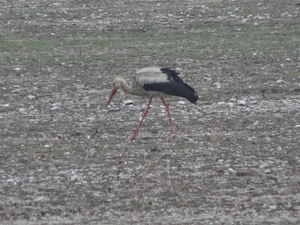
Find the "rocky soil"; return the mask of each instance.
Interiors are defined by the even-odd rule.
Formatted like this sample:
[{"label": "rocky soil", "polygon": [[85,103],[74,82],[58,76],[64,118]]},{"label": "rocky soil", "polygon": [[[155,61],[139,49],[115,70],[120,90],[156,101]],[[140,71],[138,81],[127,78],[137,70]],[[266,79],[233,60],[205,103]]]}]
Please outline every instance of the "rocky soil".
[{"label": "rocky soil", "polygon": [[[232,1],[144,1],[140,0],[122,1],[34,1],[2,1],[0,12],[0,64],[0,221],[4,224],[300,224],[300,216],[300,38],[299,18],[300,2],[279,0],[271,1],[254,0]],[[147,104],[147,99],[125,95],[119,92],[107,108],[106,103],[114,77],[123,77],[130,82],[136,70],[151,65],[169,67],[180,70],[182,78],[198,92],[200,98],[196,106],[180,98],[167,98],[177,135],[175,139],[168,139],[170,132],[166,112],[160,101],[154,101],[136,141],[125,141],[135,128]]]}]

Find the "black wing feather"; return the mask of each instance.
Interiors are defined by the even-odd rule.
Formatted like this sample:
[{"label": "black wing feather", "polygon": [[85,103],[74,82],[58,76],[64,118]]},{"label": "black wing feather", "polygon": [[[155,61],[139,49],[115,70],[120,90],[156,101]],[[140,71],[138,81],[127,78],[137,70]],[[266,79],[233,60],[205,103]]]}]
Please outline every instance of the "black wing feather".
[{"label": "black wing feather", "polygon": [[148,83],[143,85],[143,88],[147,91],[157,91],[165,93],[165,94],[177,96],[186,98],[188,100],[192,103],[196,103],[198,99],[198,96],[194,89],[187,84],[183,82],[183,81],[178,75],[179,73],[173,70],[167,69],[168,68],[163,68],[161,69],[162,73],[163,73],[167,75],[167,82],[159,83]]},{"label": "black wing feather", "polygon": [[183,83],[183,80],[178,76],[180,73],[174,70],[173,70],[166,68],[161,68],[161,72],[167,75],[168,77],[168,79],[172,79],[177,81]]}]

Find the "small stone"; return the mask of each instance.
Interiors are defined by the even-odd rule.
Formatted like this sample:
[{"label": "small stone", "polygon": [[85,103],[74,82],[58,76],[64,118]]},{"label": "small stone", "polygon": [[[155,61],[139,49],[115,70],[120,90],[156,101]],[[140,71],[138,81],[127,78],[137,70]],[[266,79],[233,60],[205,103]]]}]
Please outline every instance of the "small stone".
[{"label": "small stone", "polygon": [[266,169],[265,172],[266,173],[268,174],[272,172],[271,171],[270,169]]},{"label": "small stone", "polygon": [[292,15],[287,12],[283,13],[282,12],[281,17],[284,18],[292,17]]},{"label": "small stone", "polygon": [[21,91],[21,89],[16,89],[12,91],[12,93],[16,93]]},{"label": "small stone", "polygon": [[214,85],[218,88],[216,89],[220,89],[221,87],[220,83],[218,82],[217,82],[212,85]]},{"label": "small stone", "polygon": [[71,181],[76,181],[78,178],[79,177],[75,174],[70,177]]},{"label": "small stone", "polygon": [[285,82],[281,79],[280,79],[276,81],[276,84],[281,84]]},{"label": "small stone", "polygon": [[203,80],[208,81],[208,82],[213,80],[212,79],[211,77],[203,77]]},{"label": "small stone", "polygon": [[33,95],[28,95],[29,100],[30,99],[34,99],[36,97]]},{"label": "small stone", "polygon": [[134,105],[133,100],[125,100],[124,103],[126,105],[133,105],[133,103]]},{"label": "small stone", "polygon": [[234,169],[230,168],[227,170],[231,173],[236,173],[236,171]]},{"label": "small stone", "polygon": [[233,97],[233,98],[230,99],[229,102],[237,102],[237,99]]},{"label": "small stone", "polygon": [[228,102],[228,106],[231,107],[234,105],[232,102]]},{"label": "small stone", "polygon": [[242,100],[238,100],[237,103],[237,104],[241,106],[245,106],[246,105],[246,101]]},{"label": "small stone", "polygon": [[260,124],[260,121],[255,121],[253,124],[253,126],[256,126]]}]

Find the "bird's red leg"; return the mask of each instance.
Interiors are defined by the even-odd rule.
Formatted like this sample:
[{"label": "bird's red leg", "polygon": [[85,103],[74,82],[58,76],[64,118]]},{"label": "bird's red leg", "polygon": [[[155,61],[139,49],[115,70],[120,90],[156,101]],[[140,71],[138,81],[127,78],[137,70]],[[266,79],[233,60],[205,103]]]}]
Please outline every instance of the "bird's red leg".
[{"label": "bird's red leg", "polygon": [[135,139],[139,129],[142,124],[143,121],[147,115],[149,110],[152,99],[152,96],[149,101],[148,105],[144,113],[143,114],[142,118],[138,126],[134,132],[130,137],[128,137],[129,140],[133,140]]},{"label": "bird's red leg", "polygon": [[164,105],[168,115],[170,126],[172,135],[171,138],[175,137],[176,136],[175,131],[172,124],[171,116],[169,110],[169,108],[167,104],[163,98],[161,96],[161,100]]}]

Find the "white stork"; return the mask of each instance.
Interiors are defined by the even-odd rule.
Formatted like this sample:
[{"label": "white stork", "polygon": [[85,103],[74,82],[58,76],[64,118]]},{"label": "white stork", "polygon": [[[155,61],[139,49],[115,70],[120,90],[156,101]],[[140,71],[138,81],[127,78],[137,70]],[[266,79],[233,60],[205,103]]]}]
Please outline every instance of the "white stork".
[{"label": "white stork", "polygon": [[192,103],[197,104],[198,96],[194,89],[187,84],[183,82],[181,78],[178,75],[179,73],[173,70],[166,68],[148,67],[137,71],[133,81],[133,85],[130,87],[124,79],[118,78],[113,81],[113,87],[111,91],[107,105],[109,105],[113,97],[119,88],[126,93],[146,97],[150,99],[147,107],[138,126],[132,135],[127,139],[131,140],[135,139],[139,129],[149,110],[151,102],[153,97],[160,97],[168,115],[172,136],[173,137],[175,136],[175,132],[173,127],[168,105],[167,104],[164,99],[164,97],[173,95],[185,98]]}]

